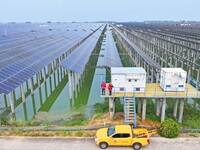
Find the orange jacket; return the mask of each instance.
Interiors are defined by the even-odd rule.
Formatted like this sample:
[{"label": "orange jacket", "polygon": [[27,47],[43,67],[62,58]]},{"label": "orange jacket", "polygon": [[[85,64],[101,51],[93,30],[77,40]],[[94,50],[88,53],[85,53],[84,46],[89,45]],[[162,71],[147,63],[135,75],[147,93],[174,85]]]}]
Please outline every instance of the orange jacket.
[{"label": "orange jacket", "polygon": [[101,87],[103,89],[107,88],[106,87],[106,83],[104,82],[102,82]]},{"label": "orange jacket", "polygon": [[111,83],[108,85],[108,90],[112,90],[113,86]]}]

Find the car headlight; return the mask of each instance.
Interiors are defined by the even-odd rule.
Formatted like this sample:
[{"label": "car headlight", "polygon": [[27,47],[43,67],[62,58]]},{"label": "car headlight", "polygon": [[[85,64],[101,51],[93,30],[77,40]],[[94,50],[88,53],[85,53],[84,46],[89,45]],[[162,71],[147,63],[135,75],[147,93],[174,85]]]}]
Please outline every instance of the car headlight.
[{"label": "car headlight", "polygon": [[95,137],[95,141],[98,142],[99,138]]}]

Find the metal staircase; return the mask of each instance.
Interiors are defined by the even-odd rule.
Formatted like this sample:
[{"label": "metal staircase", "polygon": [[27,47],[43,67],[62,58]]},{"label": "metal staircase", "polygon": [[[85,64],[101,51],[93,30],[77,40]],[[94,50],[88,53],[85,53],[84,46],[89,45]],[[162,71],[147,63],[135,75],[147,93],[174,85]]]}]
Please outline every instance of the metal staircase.
[{"label": "metal staircase", "polygon": [[136,113],[135,96],[133,97],[128,97],[124,96],[124,123],[126,124],[130,124],[134,126],[135,128],[136,126]]}]

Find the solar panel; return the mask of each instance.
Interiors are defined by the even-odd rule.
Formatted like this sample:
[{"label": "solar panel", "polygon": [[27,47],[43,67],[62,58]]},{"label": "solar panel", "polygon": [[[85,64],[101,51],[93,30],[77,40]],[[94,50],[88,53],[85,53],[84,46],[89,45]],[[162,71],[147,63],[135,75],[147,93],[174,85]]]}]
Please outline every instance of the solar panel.
[{"label": "solar panel", "polygon": [[106,37],[105,50],[104,61],[104,65],[110,67],[122,67],[121,59],[120,58],[116,47],[115,42],[112,35],[112,31],[108,28],[107,27],[106,33]]},{"label": "solar panel", "polygon": [[[48,26],[52,29],[51,34],[47,27],[45,30],[40,28],[37,23],[37,25],[33,25],[33,28],[25,26],[25,28],[21,27],[15,31],[14,30],[12,34],[8,34],[7,38],[0,38],[0,41],[3,39],[4,42],[1,42],[0,43],[0,93],[7,94],[16,88],[37,73],[42,69],[52,62],[74,46],[93,32],[91,29],[95,30],[103,24],[92,24],[92,27],[88,26],[88,24],[83,24],[76,26],[73,24],[69,24],[68,31],[66,29],[66,24],[58,25],[53,24]],[[39,31],[33,34],[30,34],[30,29]],[[37,38],[33,37],[33,35],[39,37]],[[20,32],[21,36],[17,36]],[[76,28],[76,31],[72,30]],[[84,27],[85,31],[82,30]]]},{"label": "solar panel", "polygon": [[70,70],[78,73],[82,72],[84,70],[85,66],[87,63],[91,54],[94,49],[99,38],[102,32],[102,31],[98,30],[90,37],[81,45],[70,55],[62,61],[60,62],[61,66],[65,67]]}]

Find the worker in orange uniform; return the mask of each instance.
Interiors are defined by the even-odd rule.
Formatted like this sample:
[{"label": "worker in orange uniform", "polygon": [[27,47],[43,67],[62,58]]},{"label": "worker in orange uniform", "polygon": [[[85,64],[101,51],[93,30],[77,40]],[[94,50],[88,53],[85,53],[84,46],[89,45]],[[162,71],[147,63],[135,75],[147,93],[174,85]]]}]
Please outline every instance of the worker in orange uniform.
[{"label": "worker in orange uniform", "polygon": [[109,94],[110,95],[112,95],[112,90],[113,86],[110,82],[108,86]]},{"label": "worker in orange uniform", "polygon": [[106,83],[103,81],[101,84],[102,91],[102,95],[105,95]]}]

